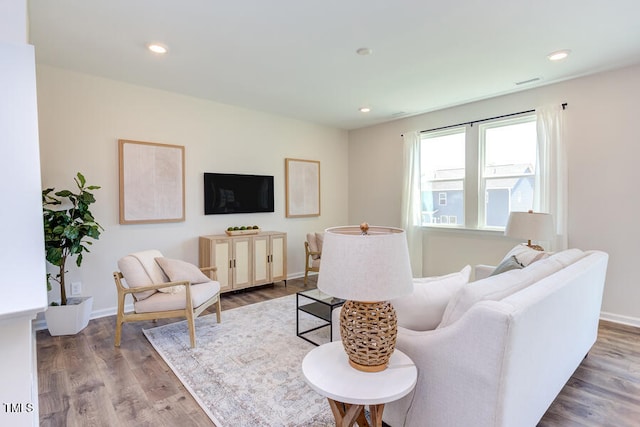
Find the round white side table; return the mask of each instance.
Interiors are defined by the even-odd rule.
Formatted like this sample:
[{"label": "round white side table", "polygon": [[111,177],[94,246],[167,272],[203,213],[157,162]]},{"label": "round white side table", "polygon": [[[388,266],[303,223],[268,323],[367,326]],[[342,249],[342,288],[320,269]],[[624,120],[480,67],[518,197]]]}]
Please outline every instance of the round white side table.
[{"label": "round white side table", "polygon": [[364,426],[368,425],[364,415],[364,407],[368,405],[371,418],[371,425],[381,427],[384,404],[399,399],[407,394],[414,388],[417,378],[417,369],[411,359],[399,350],[395,350],[386,369],[380,372],[365,372],[359,371],[350,366],[348,362],[348,357],[343,348],[341,341],[321,345],[309,352],[303,360],[302,365],[303,374],[308,384],[318,393],[328,398],[329,404],[335,418],[337,426],[350,427],[357,421],[359,425]]}]

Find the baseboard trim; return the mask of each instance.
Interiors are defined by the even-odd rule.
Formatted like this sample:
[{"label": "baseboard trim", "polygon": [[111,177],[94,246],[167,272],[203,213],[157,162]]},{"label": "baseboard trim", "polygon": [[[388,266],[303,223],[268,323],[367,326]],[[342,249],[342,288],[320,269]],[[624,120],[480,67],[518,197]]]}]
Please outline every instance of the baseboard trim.
[{"label": "baseboard trim", "polygon": [[638,318],[611,313],[605,312],[601,312],[600,318],[603,320],[610,321],[610,322],[622,324],[640,328],[640,318]]},{"label": "baseboard trim", "polygon": [[[90,318],[90,320],[99,318],[104,317],[115,315],[117,314],[117,307],[112,307],[110,308],[92,311]],[[42,318],[41,319],[37,319],[32,322],[33,329],[37,331],[47,329],[46,319]],[[133,311],[134,308],[132,303],[125,305],[125,312]]]}]

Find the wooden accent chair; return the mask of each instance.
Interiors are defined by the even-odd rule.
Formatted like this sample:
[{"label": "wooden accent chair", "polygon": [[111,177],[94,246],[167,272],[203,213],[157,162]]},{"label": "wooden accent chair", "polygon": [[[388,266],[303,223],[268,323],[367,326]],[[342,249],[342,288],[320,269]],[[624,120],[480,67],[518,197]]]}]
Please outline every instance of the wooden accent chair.
[{"label": "wooden accent chair", "polygon": [[324,235],[324,233],[309,233],[306,235],[305,248],[305,268],[304,285],[307,286],[308,272],[319,272],[321,259],[322,246]]},{"label": "wooden accent chair", "polygon": [[[120,346],[122,326],[125,322],[148,320],[155,320],[161,318],[186,317],[188,325],[191,347],[196,347],[195,326],[195,318],[207,308],[215,304],[218,324],[221,320],[220,286],[216,276],[216,267],[206,267],[201,269],[192,264],[182,261],[165,258],[158,250],[148,250],[127,255],[118,261],[119,271],[113,273],[118,293],[118,307],[115,338],[115,346]],[[126,295],[132,295],[134,303],[134,312],[124,313]],[[205,270],[210,276],[205,275]]]}]

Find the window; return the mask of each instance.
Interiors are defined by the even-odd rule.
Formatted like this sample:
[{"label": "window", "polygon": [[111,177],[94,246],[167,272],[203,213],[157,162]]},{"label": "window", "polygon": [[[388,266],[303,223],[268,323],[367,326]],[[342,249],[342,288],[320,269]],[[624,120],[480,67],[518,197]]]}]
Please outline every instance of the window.
[{"label": "window", "polygon": [[422,221],[423,225],[438,224],[450,224],[449,216],[464,218],[464,191],[465,169],[465,128],[458,128],[444,132],[439,132],[421,135],[421,197]]},{"label": "window", "polygon": [[496,122],[479,126],[481,154],[480,181],[481,194],[485,194],[484,203],[479,204],[484,207],[479,216],[479,225],[486,227],[505,227],[511,211],[526,211],[533,208],[536,166],[536,152],[537,140],[535,116]]},{"label": "window", "polygon": [[537,152],[536,120],[534,114],[507,119],[499,119],[474,126],[458,127],[444,131],[425,132],[421,134],[420,158],[421,162],[421,193],[422,225],[487,229],[504,229],[511,211],[525,211],[533,208],[536,190]]}]

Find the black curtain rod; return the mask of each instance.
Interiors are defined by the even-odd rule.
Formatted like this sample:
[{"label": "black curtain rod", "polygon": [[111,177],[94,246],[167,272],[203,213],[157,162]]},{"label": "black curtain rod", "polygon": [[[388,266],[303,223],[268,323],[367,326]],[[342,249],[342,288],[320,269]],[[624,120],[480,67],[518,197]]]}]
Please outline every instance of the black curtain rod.
[{"label": "black curtain rod", "polygon": [[[457,124],[440,127],[421,131],[418,133],[423,133],[441,130],[462,126],[470,125],[473,126],[473,124],[513,116],[534,112],[535,112],[535,108],[530,110],[522,111],[488,118],[471,121],[461,123]],[[561,103],[563,110],[567,107],[568,103]],[[405,136],[402,133],[401,136]]]}]

